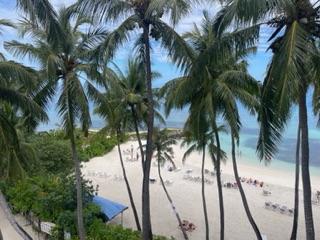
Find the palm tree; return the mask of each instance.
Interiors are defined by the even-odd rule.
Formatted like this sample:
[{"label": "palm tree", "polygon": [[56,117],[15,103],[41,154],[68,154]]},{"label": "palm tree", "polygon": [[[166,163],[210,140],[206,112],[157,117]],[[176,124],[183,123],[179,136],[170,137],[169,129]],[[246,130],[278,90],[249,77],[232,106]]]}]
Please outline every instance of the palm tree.
[{"label": "palm tree", "polygon": [[175,168],[174,161],[173,161],[174,155],[172,145],[175,145],[177,142],[175,138],[169,135],[169,133],[167,129],[160,130],[156,128],[154,129],[153,146],[153,152],[156,156],[158,169],[158,173],[162,187],[171,206],[176,216],[178,223],[183,235],[185,240],[189,239],[187,234],[184,228],[183,227],[181,219],[179,214],[167,189],[164,181],[161,174],[161,166],[163,166],[168,160],[171,164],[173,163],[173,167]]},{"label": "palm tree", "polygon": [[[108,85],[107,91],[113,92],[117,92],[116,98],[122,104],[123,108],[127,108],[131,112],[134,128],[139,145],[140,152],[141,156],[142,168],[143,170],[144,162],[144,152],[142,147],[142,143],[139,128],[145,126],[145,121],[147,114],[147,105],[146,93],[145,74],[143,65],[136,59],[129,59],[127,66],[127,72],[123,73],[119,67],[114,64],[114,68],[106,68],[105,71],[106,82]],[[160,122],[164,122],[164,121],[160,113],[155,109],[155,116]],[[152,74],[153,79],[160,77],[160,73],[154,72]],[[156,108],[158,106],[155,100],[154,104]]]},{"label": "palm tree", "polygon": [[[29,166],[29,162],[35,160],[34,151],[23,141],[23,137],[19,130],[22,127],[26,127],[20,121],[18,125],[19,119],[26,119],[24,116],[30,115],[31,112],[35,120],[46,120],[46,115],[39,105],[32,99],[33,97],[32,91],[37,83],[37,73],[32,69],[11,61],[7,61],[2,53],[0,53],[0,138],[0,165],[1,169],[0,174],[1,179],[13,181],[25,176],[25,169]],[[0,192],[0,204],[12,226],[23,239],[28,239],[27,234],[23,231],[19,227],[1,191]],[[14,25],[9,21],[0,18],[0,25],[5,26],[14,27]],[[3,237],[0,229],[0,240]],[[2,32],[0,27],[0,36]],[[19,116],[16,114],[19,112]]]},{"label": "palm tree", "polygon": [[118,97],[119,92],[113,91],[114,89],[109,89],[106,93],[102,94],[95,89],[91,87],[91,96],[93,96],[95,100],[98,105],[95,111],[97,113],[105,119],[107,123],[105,130],[108,130],[111,134],[115,134],[117,139],[117,146],[121,165],[124,179],[127,189],[131,206],[134,216],[136,224],[137,230],[141,232],[141,228],[138,214],[135,205],[129,181],[127,177],[126,171],[123,160],[122,155],[120,144],[123,136],[124,131],[128,129],[128,125],[133,121],[131,117],[131,111],[122,104],[122,99]]},{"label": "palm tree", "polygon": [[297,237],[298,222],[299,210],[299,188],[300,168],[300,139],[301,137],[299,123],[298,126],[297,136],[296,151],[296,155],[295,174],[295,185],[294,204],[294,213],[293,222],[292,231],[291,235],[290,240],[295,240]]},{"label": "palm tree", "polygon": [[57,14],[55,10],[51,4],[49,0],[17,0],[16,2],[17,8],[23,12],[26,16],[35,26],[40,25],[45,26],[46,31],[47,35],[46,36],[48,41],[52,44],[56,44],[60,40],[59,37],[63,32],[59,25],[57,18]]},{"label": "palm tree", "polygon": [[[21,123],[16,122],[17,118],[21,119],[22,116],[31,113],[37,119],[46,120],[46,115],[42,109],[37,103],[33,101],[31,93],[21,89],[34,84],[36,79],[35,71],[32,70],[14,62],[4,61],[0,60],[0,80],[1,84],[0,89],[0,162],[0,178],[6,180],[13,181],[21,178],[26,175],[26,169],[30,166],[30,162],[35,160],[35,156],[33,150],[24,140],[22,135],[19,130]],[[25,239],[29,239],[25,232],[21,231],[13,215],[8,207],[7,201],[0,190],[0,196],[1,206],[8,215],[6,215],[10,223],[20,236]],[[16,115],[20,111],[21,116]]]},{"label": "palm tree", "polygon": [[[238,28],[241,28],[253,25],[260,26],[264,24],[275,29],[269,39],[271,42],[269,49],[273,51],[273,55],[264,84],[262,95],[263,107],[260,113],[259,119],[261,127],[258,149],[260,158],[269,160],[273,157],[277,150],[286,121],[287,122],[292,105],[298,102],[299,112],[299,118],[301,133],[301,159],[306,235],[306,240],[311,240],[315,239],[313,217],[311,199],[311,189],[309,167],[309,151],[308,120],[306,100],[307,92],[309,86],[312,81],[312,72],[317,70],[312,68],[312,57],[318,55],[318,50],[314,40],[319,40],[319,22],[315,19],[319,19],[319,0],[313,4],[308,0],[284,0],[280,1],[276,0],[266,0],[260,1],[252,0],[248,1],[238,0],[232,0],[230,1],[225,1],[226,4],[219,14],[219,18],[217,22],[217,29],[222,30],[235,23]],[[255,36],[259,39],[259,33]]]},{"label": "palm tree", "polygon": [[152,154],[152,141],[154,122],[154,104],[152,88],[151,51],[151,39],[161,42],[162,47],[168,50],[169,54],[179,67],[187,64],[185,56],[189,53],[188,49],[179,35],[166,23],[161,19],[165,14],[169,14],[171,21],[174,25],[185,15],[190,11],[190,1],[186,0],[170,0],[166,1],[150,0],[111,0],[107,1],[93,0],[80,0],[79,5],[80,11],[85,13],[89,16],[97,19],[102,22],[108,20],[117,20],[125,18],[100,48],[100,52],[103,58],[109,58],[113,56],[115,49],[129,39],[131,32],[136,29],[140,29],[142,33],[138,35],[135,46],[145,67],[145,77],[147,93],[146,92],[148,110],[147,125],[147,145],[144,168],[143,180],[142,205],[143,239],[148,240],[152,239],[152,234],[150,210],[149,183]]},{"label": "palm tree", "polygon": [[[181,108],[189,104],[194,105],[196,109],[202,109],[211,128],[217,148],[217,152],[215,164],[215,168],[217,172],[217,180],[220,208],[220,238],[224,240],[224,211],[220,168],[221,160],[221,147],[217,124],[217,120],[220,116],[226,123],[237,137],[241,126],[237,106],[238,100],[251,110],[258,104],[258,99],[251,94],[259,92],[259,87],[257,83],[246,71],[247,63],[241,60],[246,55],[254,50],[251,46],[254,42],[250,36],[258,29],[255,27],[230,34],[226,32],[219,36],[214,28],[214,22],[205,11],[203,23],[200,30],[196,25],[192,32],[186,34],[186,37],[192,45],[195,57],[187,75],[171,81],[164,86],[161,92],[166,98],[166,107],[168,111],[174,107]],[[259,231],[250,219],[253,218],[248,210],[247,213],[248,217],[256,232],[256,235],[261,237]],[[242,199],[245,205],[246,200],[242,194]],[[241,42],[246,39],[249,43]]]},{"label": "palm tree", "polygon": [[[202,152],[202,159],[201,176],[202,182],[201,186],[202,192],[202,200],[204,216],[205,224],[206,240],[209,240],[209,226],[207,209],[205,193],[205,168],[204,170],[205,162],[205,156],[207,143],[208,139],[206,137],[207,132],[208,128],[204,119],[203,119],[199,110],[199,118],[195,118],[190,115],[186,124],[184,132],[185,139],[182,143],[182,146],[188,145],[189,146],[183,157],[182,161],[185,162],[186,158],[194,151]],[[196,119],[196,128],[192,128],[194,123],[193,123],[192,119]],[[207,126],[207,129],[199,129],[200,125],[201,127]],[[197,120],[199,119],[199,123]]]},{"label": "palm tree", "polygon": [[[41,69],[39,71],[41,75],[42,81],[37,92],[35,99],[41,106],[45,107],[55,94],[59,93],[58,106],[63,125],[70,142],[76,177],[78,234],[81,240],[85,239],[85,231],[83,221],[83,211],[80,163],[76,147],[75,138],[75,128],[78,121],[81,125],[82,129],[86,134],[91,123],[88,104],[88,100],[80,78],[84,81],[88,81],[88,78],[94,79],[97,75],[94,66],[89,64],[90,50],[97,43],[106,35],[104,29],[93,29],[91,33],[85,34],[80,31],[81,26],[85,24],[89,25],[93,23],[83,16],[79,15],[76,19],[72,19],[73,12],[71,7],[66,9],[62,7],[57,15],[57,21],[59,28],[64,33],[57,36],[58,40],[53,42],[48,40],[47,25],[36,25],[31,21],[26,19],[21,22],[20,29],[22,35],[29,34],[32,38],[33,43],[22,43],[17,41],[5,42],[5,48],[19,58],[27,56],[38,63]],[[81,74],[86,75],[86,79]]]}]

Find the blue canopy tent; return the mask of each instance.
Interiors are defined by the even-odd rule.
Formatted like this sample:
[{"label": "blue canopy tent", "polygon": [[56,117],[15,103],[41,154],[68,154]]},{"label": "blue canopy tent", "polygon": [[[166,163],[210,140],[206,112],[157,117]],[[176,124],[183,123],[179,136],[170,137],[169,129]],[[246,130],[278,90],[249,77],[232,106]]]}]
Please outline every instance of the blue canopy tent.
[{"label": "blue canopy tent", "polygon": [[93,204],[94,203],[100,207],[102,212],[106,215],[109,221],[116,217],[117,215],[121,214],[121,224],[122,222],[122,214],[128,207],[118,203],[112,201],[101,197],[99,196],[94,196],[93,200]]}]

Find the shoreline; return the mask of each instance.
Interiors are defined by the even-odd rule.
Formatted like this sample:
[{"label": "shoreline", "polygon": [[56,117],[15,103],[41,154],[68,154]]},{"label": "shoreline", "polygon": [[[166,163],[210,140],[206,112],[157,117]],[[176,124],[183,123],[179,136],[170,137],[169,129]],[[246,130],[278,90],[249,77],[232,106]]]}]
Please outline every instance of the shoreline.
[{"label": "shoreline", "polygon": [[[267,167],[258,168],[254,166],[248,166],[239,159],[238,164],[239,173],[241,177],[256,179],[265,183],[263,188],[255,186],[251,184],[243,183],[243,187],[247,197],[251,212],[259,227],[262,234],[266,235],[268,240],[289,239],[292,226],[292,216],[269,210],[265,208],[265,202],[269,201],[292,208],[294,200],[294,177],[280,170],[276,171]],[[192,169],[190,176],[197,178],[201,177],[201,155],[196,152],[191,154],[184,164],[180,161],[185,150],[178,142],[174,147],[175,162],[180,171],[172,172],[167,170],[168,165],[162,168],[162,174],[165,181],[172,182],[167,187],[182,220],[188,220],[195,224],[196,230],[188,234],[190,240],[204,239],[205,234],[201,195],[201,183],[185,179],[186,171]],[[122,175],[117,149],[113,150],[104,156],[94,158],[83,164],[83,173],[87,179],[99,185],[99,195],[130,207],[123,215],[123,227],[136,229],[124,181],[118,178]],[[175,216],[159,182],[156,165],[153,160],[150,177],[156,179],[156,183],[150,184],[150,197],[152,220],[154,234],[164,235],[168,237],[172,236],[178,240],[183,238],[177,224]],[[234,189],[223,188],[225,211],[226,239],[238,240],[249,239],[255,239],[255,235],[247,219],[238,190]],[[216,179],[209,175],[205,175],[211,182],[205,185],[206,189],[207,206],[209,217],[210,234],[212,239],[219,239],[219,209]],[[129,154],[124,154],[124,162],[138,212],[141,218],[141,197],[142,169],[139,161],[129,161]],[[231,160],[226,165],[222,165],[222,179],[225,183],[234,181]],[[298,233],[298,239],[304,239],[305,234],[304,227],[303,204],[302,191],[300,191],[300,215]],[[320,206],[313,206],[316,235],[320,235]],[[135,152],[138,146],[137,141],[130,141],[121,144],[122,152],[133,147]],[[213,170],[211,160],[207,157],[205,169]],[[320,183],[320,177],[313,177],[312,185],[314,186]],[[113,219],[110,223],[121,224],[121,217]],[[99,177],[100,173],[92,176],[92,172],[101,173],[107,173],[108,177]],[[273,193],[269,196],[263,196],[263,189]],[[314,192],[320,189],[314,188]]]}]

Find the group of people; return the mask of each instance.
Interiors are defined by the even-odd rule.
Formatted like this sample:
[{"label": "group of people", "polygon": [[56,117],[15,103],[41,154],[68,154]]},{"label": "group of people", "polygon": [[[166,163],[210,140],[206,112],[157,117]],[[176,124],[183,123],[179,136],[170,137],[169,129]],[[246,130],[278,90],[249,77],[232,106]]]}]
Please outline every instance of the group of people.
[{"label": "group of people", "polygon": [[[138,152],[136,152],[136,154],[134,154],[134,149],[132,144],[130,149],[127,149],[123,150],[123,154],[125,155],[129,155],[130,156],[126,158],[126,161],[131,161],[129,162],[138,161],[140,157],[140,156]],[[137,155],[135,156],[133,155]]]},{"label": "group of people", "polygon": [[227,188],[232,188],[237,189],[238,188],[238,184],[236,182],[232,183],[230,182],[226,182],[228,183],[224,183],[223,186]]},{"label": "group of people", "polygon": [[182,223],[182,228],[186,231],[191,232],[195,230],[196,228],[196,227],[193,223],[186,220],[183,220]]},{"label": "group of people", "polygon": [[264,183],[265,182],[261,181],[254,179],[250,178],[240,177],[240,181],[244,183],[245,183],[256,186],[257,187],[261,187],[261,189],[264,185]]}]

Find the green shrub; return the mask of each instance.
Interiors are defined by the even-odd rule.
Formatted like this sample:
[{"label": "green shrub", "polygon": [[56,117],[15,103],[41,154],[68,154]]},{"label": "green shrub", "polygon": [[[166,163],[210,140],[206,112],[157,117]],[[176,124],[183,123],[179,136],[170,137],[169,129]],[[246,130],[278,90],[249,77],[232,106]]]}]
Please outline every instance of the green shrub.
[{"label": "green shrub", "polygon": [[30,137],[31,145],[36,152],[38,159],[37,163],[31,168],[33,173],[37,173],[41,172],[54,174],[69,173],[73,170],[73,163],[69,141],[64,139],[57,139],[57,137],[53,135],[45,134],[47,135],[36,135],[31,138]]},{"label": "green shrub", "polygon": [[[93,223],[89,228],[88,231],[88,240],[141,240],[141,234],[137,231],[130,229],[123,228],[122,226],[118,225],[107,224],[107,225],[100,220],[96,219]],[[168,238],[161,236],[154,236],[154,240],[168,240]]]},{"label": "green shrub", "polygon": [[87,156],[88,158],[89,159],[97,156],[101,156],[107,153],[113,149],[116,145],[117,144],[117,140],[113,137],[109,137],[109,138],[102,134],[97,133],[95,134],[91,134],[87,139],[83,139],[81,148],[80,152],[83,156]]}]

